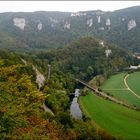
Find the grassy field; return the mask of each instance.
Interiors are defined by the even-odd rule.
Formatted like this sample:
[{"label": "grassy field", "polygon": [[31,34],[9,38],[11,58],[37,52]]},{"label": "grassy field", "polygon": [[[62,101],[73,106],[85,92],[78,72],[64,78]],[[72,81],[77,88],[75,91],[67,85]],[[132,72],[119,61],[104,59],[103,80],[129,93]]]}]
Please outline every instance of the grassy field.
[{"label": "grassy field", "polygon": [[[115,97],[122,100],[126,103],[133,105],[136,105],[139,109],[140,107],[140,99],[139,99],[135,96],[128,90],[126,88],[124,82],[124,76],[127,74],[123,73],[119,73],[121,74],[117,74],[110,77],[101,87],[102,90],[109,93]],[[138,90],[140,91],[140,86],[138,86],[138,83],[140,83],[140,72],[135,74],[136,73],[130,74],[130,75],[127,80],[129,86],[132,87],[133,87],[132,89],[133,91],[133,88],[136,90],[136,94]],[[135,79],[136,77],[137,81]],[[140,94],[140,92],[138,93]]]},{"label": "grassy field", "polygon": [[128,78],[127,79],[127,83],[130,88],[138,95],[140,96],[140,72],[136,72],[131,74],[130,74]]},{"label": "grassy field", "polygon": [[125,73],[119,73],[121,74],[117,74],[112,76],[103,84],[102,88],[105,89],[126,89],[126,88],[124,84],[124,80],[123,82],[124,76],[127,74]]},{"label": "grassy field", "polygon": [[91,92],[86,96],[81,96],[80,99],[80,103],[84,111],[85,109],[86,111],[85,113],[101,127],[106,130],[113,135],[121,138],[128,139],[140,139],[140,112],[136,111],[114,103],[110,101],[104,99],[95,95]]}]

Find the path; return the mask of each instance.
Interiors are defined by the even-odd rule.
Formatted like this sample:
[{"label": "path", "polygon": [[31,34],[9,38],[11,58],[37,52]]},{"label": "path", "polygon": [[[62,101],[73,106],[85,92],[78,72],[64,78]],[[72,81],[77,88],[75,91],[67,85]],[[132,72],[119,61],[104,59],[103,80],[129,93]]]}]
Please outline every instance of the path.
[{"label": "path", "polygon": [[124,81],[126,88],[138,98],[140,99],[140,96],[138,95],[131,89],[130,88],[127,83],[127,79],[129,76],[129,74],[127,74],[124,79]]}]

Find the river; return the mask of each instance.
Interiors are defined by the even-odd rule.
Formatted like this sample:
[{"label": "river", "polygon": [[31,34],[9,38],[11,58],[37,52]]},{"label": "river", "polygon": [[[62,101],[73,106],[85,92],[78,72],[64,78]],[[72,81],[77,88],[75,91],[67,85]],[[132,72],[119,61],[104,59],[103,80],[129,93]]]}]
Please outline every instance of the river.
[{"label": "river", "polygon": [[[80,91],[79,89],[75,89],[74,97],[70,107],[70,113],[73,117],[74,118],[78,119],[82,119],[82,112],[79,106],[78,99],[81,94],[80,95]],[[38,84],[39,90],[43,85],[44,87],[45,81],[45,77],[33,64],[32,67],[36,74],[36,83]],[[54,115],[52,111],[44,104],[43,103],[43,107],[46,113],[47,112],[48,112],[52,114],[53,115]],[[26,60],[25,60],[21,58],[22,61],[26,66],[27,64]],[[50,70],[50,65],[48,66],[49,68]],[[49,75],[48,78],[49,80]]]},{"label": "river", "polygon": [[74,92],[75,97],[74,97],[70,107],[70,114],[76,119],[82,119],[82,112],[79,106],[78,99],[80,95],[80,90],[79,89],[75,89],[75,94]]}]

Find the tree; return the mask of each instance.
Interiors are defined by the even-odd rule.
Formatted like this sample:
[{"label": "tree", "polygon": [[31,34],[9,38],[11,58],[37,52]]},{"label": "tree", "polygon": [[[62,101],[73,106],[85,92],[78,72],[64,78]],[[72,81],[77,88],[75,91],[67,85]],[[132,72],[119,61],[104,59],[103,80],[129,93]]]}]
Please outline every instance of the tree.
[{"label": "tree", "polygon": [[91,76],[94,72],[94,70],[92,66],[88,66],[87,71],[87,75]]}]

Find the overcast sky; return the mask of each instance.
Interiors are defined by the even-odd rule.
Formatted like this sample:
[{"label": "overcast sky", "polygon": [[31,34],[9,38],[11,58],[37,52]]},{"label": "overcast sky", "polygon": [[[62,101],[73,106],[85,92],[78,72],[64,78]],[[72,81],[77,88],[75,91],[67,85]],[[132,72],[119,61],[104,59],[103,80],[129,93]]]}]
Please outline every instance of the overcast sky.
[{"label": "overcast sky", "polygon": [[139,5],[140,7],[140,1],[0,1],[0,12],[17,12],[22,11],[26,12],[41,11],[63,11],[74,12],[90,10],[95,10],[99,9],[105,11],[113,11],[115,10],[124,8]]}]

